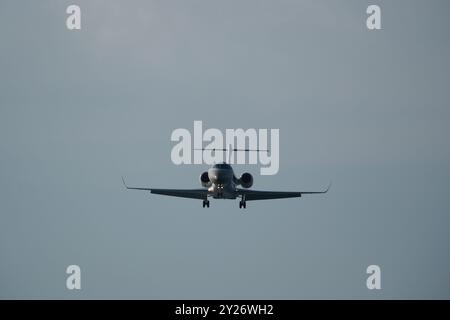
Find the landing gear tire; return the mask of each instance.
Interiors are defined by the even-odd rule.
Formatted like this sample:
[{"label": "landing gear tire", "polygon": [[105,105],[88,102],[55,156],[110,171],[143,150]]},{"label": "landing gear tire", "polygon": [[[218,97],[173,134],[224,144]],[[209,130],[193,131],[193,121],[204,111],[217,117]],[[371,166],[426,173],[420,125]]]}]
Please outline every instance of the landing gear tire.
[{"label": "landing gear tire", "polygon": [[203,200],[203,208],[208,207],[209,209],[209,203],[210,205],[209,200]]},{"label": "landing gear tire", "polygon": [[239,202],[239,208],[244,208],[245,210],[246,206],[246,202],[242,200]]}]

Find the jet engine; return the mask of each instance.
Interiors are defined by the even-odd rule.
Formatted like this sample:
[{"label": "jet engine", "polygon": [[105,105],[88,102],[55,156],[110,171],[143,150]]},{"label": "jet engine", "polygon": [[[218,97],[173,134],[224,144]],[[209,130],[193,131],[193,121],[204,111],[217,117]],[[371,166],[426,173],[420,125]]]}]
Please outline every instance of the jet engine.
[{"label": "jet engine", "polygon": [[211,186],[211,182],[208,176],[208,172],[207,171],[203,172],[200,176],[200,181],[202,186],[206,188],[207,188]]},{"label": "jet engine", "polygon": [[238,182],[243,188],[250,188],[253,184],[253,176],[249,173],[243,173],[239,179]]}]

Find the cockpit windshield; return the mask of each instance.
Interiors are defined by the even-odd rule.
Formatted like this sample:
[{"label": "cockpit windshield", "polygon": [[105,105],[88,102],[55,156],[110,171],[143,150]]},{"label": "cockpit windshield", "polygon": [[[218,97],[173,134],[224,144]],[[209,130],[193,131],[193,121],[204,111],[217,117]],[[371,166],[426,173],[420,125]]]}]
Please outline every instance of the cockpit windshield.
[{"label": "cockpit windshield", "polygon": [[231,166],[230,165],[225,163],[220,163],[222,164],[216,164],[212,167],[214,168],[219,169],[231,169]]}]

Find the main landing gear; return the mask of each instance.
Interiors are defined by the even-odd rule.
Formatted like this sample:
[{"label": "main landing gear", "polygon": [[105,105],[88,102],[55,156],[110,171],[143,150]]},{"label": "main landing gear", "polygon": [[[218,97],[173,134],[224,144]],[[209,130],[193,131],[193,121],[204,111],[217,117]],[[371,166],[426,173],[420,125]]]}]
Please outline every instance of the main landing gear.
[{"label": "main landing gear", "polygon": [[245,209],[246,207],[246,202],[245,195],[242,195],[242,197],[239,203],[239,207],[240,209],[243,208]]},{"label": "main landing gear", "polygon": [[203,208],[208,207],[209,209],[209,204],[210,204],[209,200],[203,200]]}]

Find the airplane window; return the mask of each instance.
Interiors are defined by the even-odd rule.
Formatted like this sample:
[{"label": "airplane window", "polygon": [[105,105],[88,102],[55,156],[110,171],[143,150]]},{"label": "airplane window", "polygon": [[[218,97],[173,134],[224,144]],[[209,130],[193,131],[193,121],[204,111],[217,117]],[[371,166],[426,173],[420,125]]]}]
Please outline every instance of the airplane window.
[{"label": "airplane window", "polygon": [[227,169],[232,168],[227,164],[217,164],[213,166],[215,167],[213,168],[223,169]]}]

